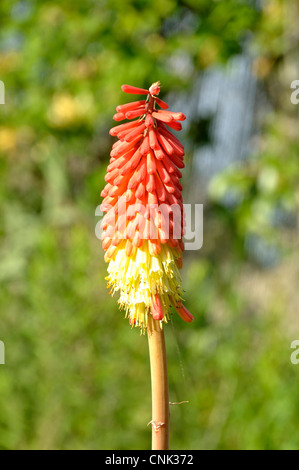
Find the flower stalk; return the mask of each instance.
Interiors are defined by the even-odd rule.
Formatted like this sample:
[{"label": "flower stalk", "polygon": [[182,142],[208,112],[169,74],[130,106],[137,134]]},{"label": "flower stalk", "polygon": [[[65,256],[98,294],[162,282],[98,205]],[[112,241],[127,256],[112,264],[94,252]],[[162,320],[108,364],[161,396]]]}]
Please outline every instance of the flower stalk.
[{"label": "flower stalk", "polygon": [[150,317],[147,328],[148,332],[149,354],[150,358],[151,376],[152,402],[152,419],[150,423],[152,427],[152,450],[169,450],[169,421],[170,417],[169,406],[169,395],[168,376],[166,350],[165,344],[164,329],[160,327],[160,322],[151,318]]}]

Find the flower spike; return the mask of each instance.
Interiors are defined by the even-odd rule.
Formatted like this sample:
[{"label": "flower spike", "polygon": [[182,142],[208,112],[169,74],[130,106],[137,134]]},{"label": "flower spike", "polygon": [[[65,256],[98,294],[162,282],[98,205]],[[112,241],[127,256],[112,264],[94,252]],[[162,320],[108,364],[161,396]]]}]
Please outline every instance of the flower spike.
[{"label": "flower spike", "polygon": [[147,95],[146,99],[117,106],[113,119],[117,121],[131,120],[111,128],[109,134],[119,139],[112,146],[110,162],[105,179],[106,185],[101,194],[104,199],[100,208],[106,213],[102,222],[102,245],[105,252],[105,261],[109,263],[107,281],[112,293],[120,292],[119,304],[125,311],[131,325],[140,327],[143,332],[148,324],[150,316],[159,322],[161,327],[169,320],[171,304],[183,320],[189,322],[193,320],[193,316],[182,304],[182,284],[179,270],[182,266],[184,218],[180,179],[182,175],[179,169],[184,167],[184,148],[177,138],[171,133],[171,129],[178,130],[182,128],[180,121],[187,119],[183,113],[168,111],[168,105],[157,96],[160,91],[160,82],[154,82],[148,90],[128,85],[122,85],[122,91],[131,94]]}]

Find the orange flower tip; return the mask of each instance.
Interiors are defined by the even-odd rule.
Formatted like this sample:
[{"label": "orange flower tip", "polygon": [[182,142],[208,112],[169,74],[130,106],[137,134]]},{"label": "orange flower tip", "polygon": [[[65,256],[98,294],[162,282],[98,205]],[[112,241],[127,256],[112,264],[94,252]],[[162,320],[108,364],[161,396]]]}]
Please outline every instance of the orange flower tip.
[{"label": "orange flower tip", "polygon": [[124,113],[130,110],[134,110],[137,109],[142,106],[144,107],[146,103],[146,101],[144,100],[139,100],[141,101],[130,102],[132,103],[127,103],[122,105],[118,105],[116,108],[116,110],[118,113],[122,112]]},{"label": "orange flower tip", "polygon": [[126,202],[130,202],[133,198],[134,196],[134,192],[132,190],[128,189],[127,190],[125,194],[125,198]]},{"label": "orange flower tip", "polygon": [[106,197],[108,193],[107,189],[103,189],[100,194],[101,196],[101,197],[105,198]]},{"label": "orange flower tip", "polygon": [[116,250],[116,247],[112,245],[110,245],[110,247],[108,249],[106,254],[108,259],[111,259],[113,256]]},{"label": "orange flower tip", "polygon": [[174,115],[173,115],[175,120],[182,121],[186,120],[186,116],[182,113],[174,113]]},{"label": "orange flower tip", "polygon": [[[169,241],[170,246],[174,248],[177,248],[179,245],[179,243],[177,239],[170,238]],[[178,259],[177,262],[179,261]]]},{"label": "orange flower tip", "polygon": [[152,306],[151,310],[152,314],[154,320],[159,320],[160,322],[163,318],[163,312],[161,300],[159,295],[158,294],[156,295],[152,295]]},{"label": "orange flower tip", "polygon": [[110,247],[111,243],[111,239],[107,237],[104,241],[103,239],[102,246],[105,251]]},{"label": "orange flower tip", "polygon": [[[125,117],[127,119],[134,119],[134,118],[142,116],[144,113],[145,115],[145,108],[141,108],[139,109],[126,112]],[[118,113],[121,114],[123,113]]]},{"label": "orange flower tip", "polygon": [[152,310],[152,316],[154,320],[156,320],[161,321],[163,318],[163,313],[157,312],[153,312]]},{"label": "orange flower tip", "polygon": [[149,89],[149,93],[153,96],[158,95],[160,91],[161,85],[160,87],[160,82],[158,81],[154,83],[153,83]]},{"label": "orange flower tip", "polygon": [[169,115],[164,114],[157,112],[153,112],[152,115],[155,118],[160,121],[162,121],[166,123],[169,123],[173,121],[174,120],[173,116],[169,114]]},{"label": "orange flower tip", "polygon": [[175,308],[180,317],[186,322],[189,323],[193,321],[194,319],[193,315],[187,310],[185,306],[184,307],[181,303],[177,306],[175,306]]},{"label": "orange flower tip", "polygon": [[187,118],[186,117],[183,113],[177,113],[169,111],[161,110],[159,110],[155,112],[154,111],[153,116],[155,118],[166,123],[168,125],[169,123],[171,128],[171,124],[176,124],[176,121],[183,121]]},{"label": "orange flower tip", "polygon": [[124,120],[126,118],[125,115],[126,114],[120,113],[116,113],[115,115],[114,113],[113,120],[118,121]]},{"label": "orange flower tip", "polygon": [[139,88],[125,84],[121,86],[122,91],[129,94],[148,94],[148,90],[147,90],[140,88]]},{"label": "orange flower tip", "polygon": [[137,231],[136,231],[132,242],[133,246],[137,247],[135,248],[140,248],[142,245],[143,243],[143,239],[142,241],[141,236],[139,232]]},{"label": "orange flower tip", "polygon": [[173,121],[174,122],[168,123],[167,122],[167,126],[168,126],[175,130],[179,131],[183,128],[182,127],[181,123]]},{"label": "orange flower tip", "polygon": [[168,104],[161,100],[160,98],[156,97],[155,100],[158,105],[159,106],[163,109],[168,109]]},{"label": "orange flower tip", "polygon": [[131,254],[133,253],[133,246],[130,240],[127,240],[126,243],[126,254],[128,257],[132,255]]},{"label": "orange flower tip", "polygon": [[149,128],[153,127],[154,123],[152,116],[149,113],[146,117],[145,121],[145,125],[148,129]]},{"label": "orange flower tip", "polygon": [[103,202],[100,206],[100,211],[105,212],[110,209],[110,206],[104,203]]},{"label": "orange flower tip", "polygon": [[149,251],[151,255],[156,256],[161,252],[161,247],[159,243],[155,242],[154,241],[152,237],[150,241],[149,239]]}]

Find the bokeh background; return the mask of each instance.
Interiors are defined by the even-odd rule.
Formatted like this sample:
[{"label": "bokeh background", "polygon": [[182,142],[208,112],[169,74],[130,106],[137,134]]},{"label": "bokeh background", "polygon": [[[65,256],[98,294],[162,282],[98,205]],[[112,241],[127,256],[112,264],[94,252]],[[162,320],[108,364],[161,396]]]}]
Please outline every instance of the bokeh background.
[{"label": "bokeh background", "polygon": [[149,449],[151,404],[147,339],[136,329],[131,329],[106,288],[106,272],[101,245],[95,235],[96,213],[113,139],[108,135],[115,107],[131,98],[120,91],[123,82],[145,88],[158,79],[162,84],[161,98],[169,101],[171,108],[187,115],[180,137],[186,148],[186,167],[183,181],[185,202],[204,204],[204,242],[201,251],[186,252],[183,271],[186,305],[195,317],[195,323],[186,325],[175,314],[166,329],[171,402],[190,402],[171,406],[171,449],[294,449],[299,447],[299,367],[290,362],[292,340],[299,339],[298,308],[298,205],[299,147],[298,106],[290,102],[292,80],[298,79],[299,2],[278,0],[84,0],[0,0],[0,78],[6,85],[6,104],[0,106],[0,297],[1,319],[0,338],[6,345],[6,365],[0,366],[0,449]]}]

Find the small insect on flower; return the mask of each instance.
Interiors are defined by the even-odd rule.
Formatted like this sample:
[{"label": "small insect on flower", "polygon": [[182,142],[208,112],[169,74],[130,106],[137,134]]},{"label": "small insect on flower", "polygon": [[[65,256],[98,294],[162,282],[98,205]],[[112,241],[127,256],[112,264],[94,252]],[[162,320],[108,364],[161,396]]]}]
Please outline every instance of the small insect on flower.
[{"label": "small insect on flower", "polygon": [[105,251],[105,261],[109,263],[107,281],[112,293],[119,291],[120,295],[119,301],[120,307],[124,308],[131,325],[138,326],[144,331],[148,323],[149,315],[160,322],[161,327],[169,320],[171,304],[183,320],[189,322],[193,320],[193,316],[182,304],[182,283],[179,271],[182,265],[184,222],[184,214],[180,180],[182,176],[180,169],[184,168],[184,147],[169,129],[179,130],[183,127],[180,122],[186,119],[183,113],[172,112],[168,110],[168,105],[157,96],[160,91],[160,82],[154,82],[148,90],[128,85],[122,85],[122,91],[129,94],[146,95],[145,99],[117,106],[114,120],[119,121],[129,120],[111,129],[109,133],[119,139],[112,146],[110,162],[105,179],[106,185],[101,194],[103,201],[100,209],[106,213],[102,221],[102,244]]}]

